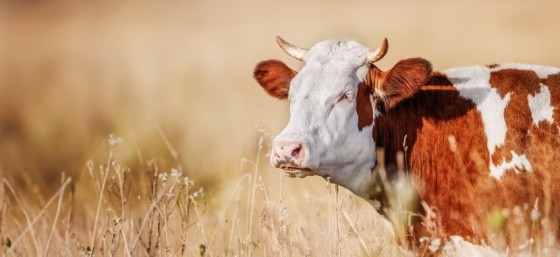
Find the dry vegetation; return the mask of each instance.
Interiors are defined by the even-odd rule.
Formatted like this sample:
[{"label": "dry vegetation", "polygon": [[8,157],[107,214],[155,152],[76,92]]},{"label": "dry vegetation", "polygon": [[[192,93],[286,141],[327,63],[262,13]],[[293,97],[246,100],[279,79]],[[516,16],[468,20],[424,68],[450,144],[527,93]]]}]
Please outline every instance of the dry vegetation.
[{"label": "dry vegetation", "polygon": [[558,23],[560,2],[551,0],[532,3],[521,1],[473,1],[461,3],[444,1],[404,2],[338,1],[276,2],[246,0],[235,2],[196,1],[159,3],[47,2],[0,3],[0,223],[1,254],[7,256],[342,256],[394,256],[400,254],[383,221],[368,204],[318,178],[288,179],[269,167],[266,154],[270,137],[280,130],[287,118],[286,104],[267,97],[250,78],[256,62],[270,58],[282,59],[296,69],[302,65],[288,58],[273,43],[277,33],[300,46],[309,46],[321,39],[338,36],[351,36],[368,45],[376,46],[382,37],[388,37],[392,49],[380,65],[386,69],[401,58],[421,56],[431,60],[436,69],[465,65],[501,62],[523,62],[560,66]]},{"label": "dry vegetation", "polygon": [[[254,256],[372,256],[385,255],[394,256],[400,253],[391,239],[383,236],[372,236],[371,230],[380,235],[387,234],[386,226],[365,203],[331,185],[325,185],[324,196],[298,185],[289,186],[281,175],[266,178],[260,174],[258,162],[245,160],[241,168],[245,174],[230,182],[229,186],[221,190],[222,195],[210,196],[179,167],[162,170],[160,162],[176,163],[173,157],[167,160],[150,159],[135,171],[118,162],[122,145],[117,138],[110,138],[107,143],[106,160],[100,163],[88,162],[84,176],[72,187],[72,178],[62,177],[57,191],[48,199],[33,200],[23,196],[25,191],[15,189],[12,183],[7,180],[2,181],[2,210],[0,231],[3,241],[1,252],[7,256]],[[290,204],[286,199],[288,192],[298,192],[299,205]],[[311,210],[307,206],[321,206],[321,209]],[[257,156],[256,161],[263,159]]]}]

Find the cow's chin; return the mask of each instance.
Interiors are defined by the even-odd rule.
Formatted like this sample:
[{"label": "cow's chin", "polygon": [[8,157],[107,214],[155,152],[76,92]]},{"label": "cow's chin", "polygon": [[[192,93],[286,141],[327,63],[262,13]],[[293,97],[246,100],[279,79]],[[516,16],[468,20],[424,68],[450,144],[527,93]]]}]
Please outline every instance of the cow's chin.
[{"label": "cow's chin", "polygon": [[309,168],[299,167],[288,165],[280,165],[279,169],[280,167],[283,171],[283,174],[287,176],[287,177],[296,178],[294,177],[303,178],[309,176],[318,175]]}]

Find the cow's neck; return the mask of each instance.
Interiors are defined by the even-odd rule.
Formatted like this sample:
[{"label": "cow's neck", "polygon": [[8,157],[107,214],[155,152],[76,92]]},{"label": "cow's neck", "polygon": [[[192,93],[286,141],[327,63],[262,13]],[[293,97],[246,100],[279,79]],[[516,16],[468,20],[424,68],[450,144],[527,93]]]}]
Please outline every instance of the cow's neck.
[{"label": "cow's neck", "polygon": [[367,199],[371,201],[381,214],[386,214],[387,209],[394,208],[395,200],[400,201],[399,205],[407,205],[396,207],[402,209],[404,208],[408,211],[420,211],[417,193],[413,186],[409,174],[404,170],[402,156],[398,157],[397,169],[388,171],[383,160],[385,160],[385,148],[379,147],[376,151],[377,162],[371,171],[371,180],[373,181],[373,185],[369,188]]},{"label": "cow's neck", "polygon": [[[461,97],[459,93],[452,84],[443,74],[434,73],[429,82],[411,98],[405,100],[390,110],[383,110],[383,105],[377,104],[380,115],[376,118],[373,136],[376,143],[376,148],[384,148],[384,157],[378,158],[384,161],[387,179],[391,184],[398,175],[400,170],[411,177],[411,182],[422,200],[429,205],[445,201],[438,198],[451,195],[449,194],[439,194],[439,190],[446,190],[444,185],[453,184],[458,192],[468,191],[463,178],[447,171],[458,171],[463,169],[474,170],[479,163],[473,158],[468,158],[464,161],[455,161],[457,156],[469,156],[472,152],[480,153],[480,160],[488,159],[484,152],[486,144],[483,132],[480,127],[481,121],[475,106],[472,102]],[[452,151],[454,139],[457,143],[455,152]],[[438,160],[448,160],[445,166]],[[404,159],[399,166],[399,155]],[[465,128],[469,128],[469,134],[464,133]],[[422,185],[433,185],[426,188]],[[474,173],[468,176],[473,176],[479,173]],[[469,181],[474,181],[472,177]]]},{"label": "cow's neck", "polygon": [[[375,120],[375,125],[373,133],[373,137],[376,143],[376,147],[385,149],[385,154],[384,161],[388,174],[389,180],[396,170],[415,171],[421,167],[411,167],[412,152],[416,146],[419,135],[425,125],[426,121],[433,121],[432,123],[428,122],[429,125],[442,123],[447,124],[451,130],[445,132],[450,135],[454,134],[458,136],[452,128],[461,129],[464,127],[452,125],[457,118],[463,116],[473,110],[474,106],[471,102],[460,97],[458,92],[444,75],[435,72],[428,83],[424,86],[412,97],[403,101],[389,110],[385,110],[385,106],[381,103],[377,103],[377,109],[380,113]],[[403,167],[398,167],[398,157],[399,153],[403,154]],[[437,146],[445,149],[449,148],[449,144],[444,140],[445,145]],[[431,144],[440,143],[434,137]],[[426,152],[426,156],[432,153]]]},{"label": "cow's neck", "polygon": [[[426,170],[437,170],[437,167],[426,166],[418,167],[412,160],[417,141],[425,119],[446,122],[453,119],[473,108],[472,104],[465,100],[460,98],[458,93],[443,74],[435,73],[425,86],[413,97],[405,100],[387,111],[382,103],[377,103],[376,108],[380,112],[375,121],[373,136],[377,150],[377,164],[372,174],[373,180],[378,180],[378,184],[372,186],[368,200],[378,200],[381,204],[381,214],[383,208],[390,208],[388,187],[380,187],[379,181],[385,180],[389,186],[398,183],[398,179],[406,178],[406,183],[417,184],[409,180],[409,175],[412,180],[421,179],[430,179],[421,174]],[[378,76],[371,76],[370,80],[373,84],[378,83]],[[441,141],[434,138],[429,140],[431,145]],[[448,149],[449,145],[437,145],[437,148]],[[422,189],[416,187],[417,192],[422,194]],[[420,206],[412,203],[412,209]],[[425,151],[425,155],[430,155],[429,151]],[[369,74],[378,74],[376,71]],[[379,171],[384,175],[380,177]],[[423,159],[416,156],[415,159]],[[457,112],[456,115],[450,112]]]}]

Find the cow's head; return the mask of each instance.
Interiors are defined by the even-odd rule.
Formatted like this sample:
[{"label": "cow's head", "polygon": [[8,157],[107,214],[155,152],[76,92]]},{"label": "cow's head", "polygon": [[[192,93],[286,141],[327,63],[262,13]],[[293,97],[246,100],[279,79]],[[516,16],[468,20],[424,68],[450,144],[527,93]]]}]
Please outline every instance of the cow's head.
[{"label": "cow's head", "polygon": [[375,143],[372,137],[374,118],[378,113],[373,98],[383,102],[386,110],[392,108],[401,101],[414,95],[428,79],[431,73],[431,63],[422,59],[408,59],[400,62],[387,72],[380,71],[373,63],[381,59],[389,49],[386,39],[378,49],[371,50],[353,40],[337,39],[320,42],[308,50],[291,45],[278,37],[277,42],[287,54],[306,63],[298,73],[280,61],[274,60],[263,61],[256,66],[254,76],[260,85],[273,97],[289,100],[291,117],[287,126],[274,140],[271,155],[271,162],[273,166],[283,169],[286,174],[293,176],[320,175],[363,196],[370,185],[370,172],[375,163]]}]

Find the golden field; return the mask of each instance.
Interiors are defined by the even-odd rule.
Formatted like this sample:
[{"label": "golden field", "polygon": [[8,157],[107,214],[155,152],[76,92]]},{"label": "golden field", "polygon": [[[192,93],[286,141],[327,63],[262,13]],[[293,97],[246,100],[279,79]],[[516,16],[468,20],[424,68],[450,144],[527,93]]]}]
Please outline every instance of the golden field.
[{"label": "golden field", "polygon": [[10,1],[0,3],[0,175],[2,182],[0,193],[0,251],[3,256],[392,256],[401,254],[379,215],[366,202],[319,178],[289,179],[269,167],[267,154],[271,137],[280,131],[288,118],[288,105],[266,95],[251,78],[254,64],[266,59],[281,59],[297,70],[302,64],[286,56],[275,43],[275,36],[280,35],[293,44],[307,48],[324,39],[342,36],[353,38],[374,48],[387,36],[391,49],[378,66],[387,69],[402,58],[423,57],[431,61],[435,69],[478,64],[517,62],[560,66],[559,1],[406,1],[213,1],[173,1],[164,2],[58,1]]}]

